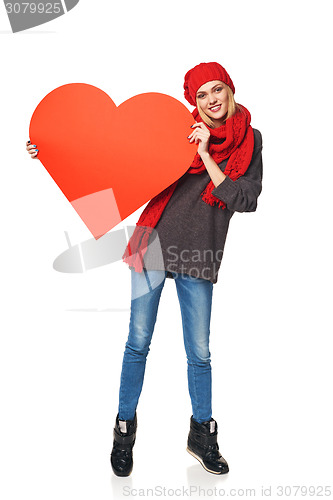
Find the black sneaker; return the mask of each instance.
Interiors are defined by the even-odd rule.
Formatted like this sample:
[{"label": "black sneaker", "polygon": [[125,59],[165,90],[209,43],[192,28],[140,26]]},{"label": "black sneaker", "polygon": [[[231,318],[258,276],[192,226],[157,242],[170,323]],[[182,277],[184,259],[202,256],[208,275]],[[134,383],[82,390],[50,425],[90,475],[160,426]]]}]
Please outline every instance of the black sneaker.
[{"label": "black sneaker", "polygon": [[133,456],[132,449],[134,445],[136,437],[137,421],[137,417],[136,412],[133,420],[129,420],[119,421],[119,414],[118,412],[113,434],[114,435],[113,448],[110,457],[111,465],[114,473],[118,476],[128,476],[131,474],[133,466]]},{"label": "black sneaker", "polygon": [[219,446],[217,442],[217,422],[212,418],[208,421],[200,424],[194,420],[192,414],[190,422],[190,430],[187,443],[187,451],[198,460],[205,469],[209,472],[217,474],[223,474],[229,472],[228,464],[219,451]]}]

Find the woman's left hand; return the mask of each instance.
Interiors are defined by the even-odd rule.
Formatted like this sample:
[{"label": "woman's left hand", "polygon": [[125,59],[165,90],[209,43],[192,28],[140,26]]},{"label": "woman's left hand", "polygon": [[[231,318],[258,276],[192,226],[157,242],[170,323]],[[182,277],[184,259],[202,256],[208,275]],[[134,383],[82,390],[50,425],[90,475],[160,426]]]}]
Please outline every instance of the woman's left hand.
[{"label": "woman's left hand", "polygon": [[190,143],[195,142],[195,144],[198,144],[198,149],[197,151],[200,156],[204,154],[209,152],[209,147],[210,133],[208,129],[205,125],[205,124],[201,122],[200,123],[196,123],[191,127],[196,129],[188,136],[188,138]]}]

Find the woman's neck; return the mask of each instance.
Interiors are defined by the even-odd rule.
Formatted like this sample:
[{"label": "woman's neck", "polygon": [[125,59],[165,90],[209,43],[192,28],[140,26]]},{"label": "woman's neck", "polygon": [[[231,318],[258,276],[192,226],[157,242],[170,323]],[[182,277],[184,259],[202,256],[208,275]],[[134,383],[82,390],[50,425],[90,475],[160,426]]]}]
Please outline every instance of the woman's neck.
[{"label": "woman's neck", "polygon": [[212,119],[214,126],[213,128],[217,128],[221,126],[225,123],[227,115],[227,112],[222,118],[218,120]]}]

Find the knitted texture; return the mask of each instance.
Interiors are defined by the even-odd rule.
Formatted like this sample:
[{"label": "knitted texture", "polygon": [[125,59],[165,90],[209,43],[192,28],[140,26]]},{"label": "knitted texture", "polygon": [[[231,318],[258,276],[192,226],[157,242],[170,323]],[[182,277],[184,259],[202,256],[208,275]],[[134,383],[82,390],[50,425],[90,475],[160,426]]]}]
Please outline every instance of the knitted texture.
[{"label": "knitted texture", "polygon": [[[207,127],[210,132],[209,153],[217,164],[229,158],[224,174],[235,180],[245,173],[251,161],[254,143],[254,136],[251,124],[251,114],[244,106],[240,105],[240,109],[222,125],[216,128]],[[147,249],[150,237],[177,185],[178,180],[151,199],[147,205],[141,215],[132,234],[122,258],[127,264],[138,272],[143,272],[143,257]],[[225,210],[226,204],[213,195],[212,190],[216,187],[211,180],[201,194],[203,201],[210,205],[216,205]],[[187,174],[201,174],[206,168],[199,154],[197,152]],[[196,108],[192,114],[197,122],[202,120]]]}]

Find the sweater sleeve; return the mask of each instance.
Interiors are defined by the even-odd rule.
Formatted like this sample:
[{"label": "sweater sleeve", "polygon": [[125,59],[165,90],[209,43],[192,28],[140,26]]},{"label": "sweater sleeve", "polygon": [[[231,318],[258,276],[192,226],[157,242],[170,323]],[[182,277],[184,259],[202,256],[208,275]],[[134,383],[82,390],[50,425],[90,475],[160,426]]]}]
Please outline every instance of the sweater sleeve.
[{"label": "sweater sleeve", "polygon": [[260,131],[254,128],[254,149],[250,164],[244,175],[234,181],[227,176],[219,185],[212,190],[212,194],[224,202],[229,210],[240,212],[254,212],[257,207],[257,199],[261,192],[262,188],[263,169],[262,158],[262,137]]}]

